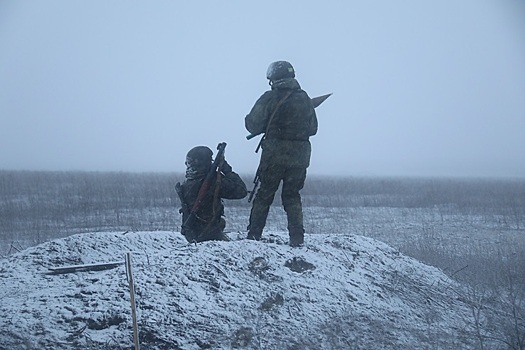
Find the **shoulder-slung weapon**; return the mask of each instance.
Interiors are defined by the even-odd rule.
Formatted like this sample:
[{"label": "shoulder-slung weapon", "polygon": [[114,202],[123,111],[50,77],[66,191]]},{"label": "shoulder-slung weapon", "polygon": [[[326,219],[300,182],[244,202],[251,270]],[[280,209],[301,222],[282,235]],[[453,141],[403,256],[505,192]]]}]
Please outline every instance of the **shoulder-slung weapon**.
[{"label": "shoulder-slung weapon", "polygon": [[[181,227],[186,227],[191,228],[197,218],[197,214],[201,207],[204,199],[217,176],[220,176],[219,172],[222,165],[224,161],[224,155],[226,144],[225,142],[221,142],[217,147],[218,152],[199,190],[196,201],[194,203],[190,211],[188,216]],[[181,196],[181,193],[178,194]]]},{"label": "shoulder-slung weapon", "polygon": [[[314,108],[316,108],[323,103],[326,99],[332,95],[332,93],[331,93],[323,95],[312,98],[311,97],[311,101]],[[271,120],[273,117],[278,108],[284,101],[288,96],[285,97],[285,98],[280,101],[279,102],[274,111],[274,112],[270,118],[268,124],[266,125],[269,125]],[[246,136],[246,139],[249,140],[261,134],[263,132],[255,134],[250,134]],[[264,135],[262,139],[261,139],[255,152],[257,153],[259,149],[264,138]],[[268,127],[265,132],[266,133]]]}]

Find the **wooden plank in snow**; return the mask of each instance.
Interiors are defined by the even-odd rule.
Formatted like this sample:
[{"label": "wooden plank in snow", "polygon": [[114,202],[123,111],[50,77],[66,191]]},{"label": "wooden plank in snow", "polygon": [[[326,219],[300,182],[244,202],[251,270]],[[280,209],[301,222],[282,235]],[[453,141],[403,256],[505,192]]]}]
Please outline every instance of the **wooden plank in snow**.
[{"label": "wooden plank in snow", "polygon": [[104,270],[111,269],[124,264],[121,260],[117,262],[99,263],[95,264],[91,264],[75,265],[59,267],[50,267],[48,272],[46,274],[52,275],[72,273],[78,272],[93,271],[99,271]]}]

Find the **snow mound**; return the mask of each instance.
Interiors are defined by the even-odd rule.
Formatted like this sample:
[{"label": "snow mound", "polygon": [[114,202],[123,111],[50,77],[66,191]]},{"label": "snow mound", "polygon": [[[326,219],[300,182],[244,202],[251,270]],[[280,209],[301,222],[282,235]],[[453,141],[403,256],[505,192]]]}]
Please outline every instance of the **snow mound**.
[{"label": "snow mound", "polygon": [[141,349],[269,349],[470,348],[468,320],[469,308],[458,298],[457,285],[438,269],[423,264],[378,241],[355,235],[308,235],[306,247],[292,248],[287,245],[287,233],[274,232],[263,242],[245,240],[232,233],[230,242],[207,242],[190,246],[177,232],[133,232],[80,234],[42,244],[0,260],[0,344],[8,349],[42,348],[65,349],[129,349],[134,347],[129,287],[124,264],[115,264],[111,269],[51,275],[49,268],[74,265],[124,261],[125,254],[131,251]]}]

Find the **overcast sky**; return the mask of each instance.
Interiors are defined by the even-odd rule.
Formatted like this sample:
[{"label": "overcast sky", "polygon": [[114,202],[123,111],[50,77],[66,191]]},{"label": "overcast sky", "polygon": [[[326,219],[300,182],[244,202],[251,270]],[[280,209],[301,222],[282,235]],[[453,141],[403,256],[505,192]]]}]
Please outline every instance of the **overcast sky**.
[{"label": "overcast sky", "polygon": [[239,173],[254,173],[260,157],[254,151],[259,139],[245,140],[244,118],[258,97],[269,88],[264,74],[271,61],[288,60],[294,65],[299,83],[312,98],[333,91],[333,96],[317,109],[319,133],[311,139],[313,150],[310,174],[397,176],[456,176],[525,177],[525,0],[354,1],[78,1],[74,0],[20,1],[0,0],[0,169],[127,171],[183,171],[186,152],[195,145],[207,145],[214,150],[219,142],[227,142],[226,158]]}]

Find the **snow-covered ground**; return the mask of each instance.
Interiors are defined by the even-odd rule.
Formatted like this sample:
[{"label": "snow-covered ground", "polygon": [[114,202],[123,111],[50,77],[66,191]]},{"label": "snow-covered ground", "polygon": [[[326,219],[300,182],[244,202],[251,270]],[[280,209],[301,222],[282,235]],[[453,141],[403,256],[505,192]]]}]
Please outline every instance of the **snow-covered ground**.
[{"label": "snow-covered ground", "polygon": [[470,308],[460,297],[459,286],[438,269],[423,264],[376,240],[357,235],[333,234],[307,235],[305,247],[289,248],[285,232],[271,231],[262,242],[243,240],[242,234],[230,233],[231,242],[207,242],[190,246],[178,232],[101,233],[79,234],[41,244],[0,260],[0,349],[129,349],[134,347],[129,287],[124,264],[108,270],[49,275],[49,268],[73,265],[121,261],[131,251],[141,349],[475,349],[476,340],[471,328]]}]

